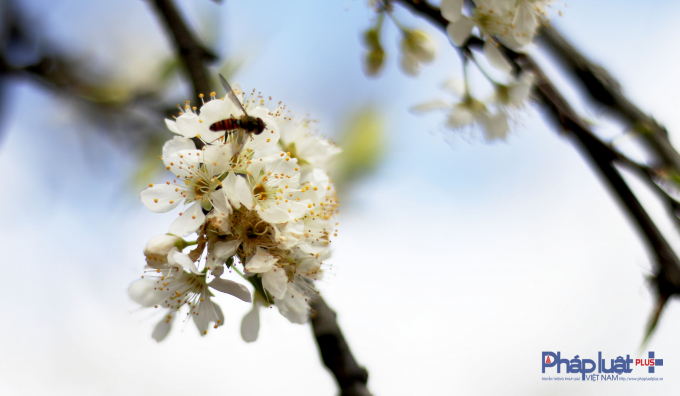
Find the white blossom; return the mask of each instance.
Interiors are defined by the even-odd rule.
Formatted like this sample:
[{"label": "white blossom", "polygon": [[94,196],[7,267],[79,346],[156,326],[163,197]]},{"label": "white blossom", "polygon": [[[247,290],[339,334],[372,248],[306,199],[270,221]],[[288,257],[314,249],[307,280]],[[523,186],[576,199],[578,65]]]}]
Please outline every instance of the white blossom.
[{"label": "white blossom", "polygon": [[496,37],[504,44],[515,50],[520,50],[531,42],[540,23],[547,18],[547,10],[552,0],[473,0],[474,6],[468,16],[463,13],[464,0],[442,0],[441,7],[442,15],[450,22],[447,28],[447,33],[455,45],[462,46],[470,35],[474,27],[477,27],[485,38]]},{"label": "white blossom", "polygon": [[[167,336],[178,312],[186,306],[200,333],[205,335],[210,324],[217,328],[224,323],[223,312],[213,301],[214,289],[249,302],[252,296],[244,285],[222,278],[226,270],[240,273],[256,288],[256,302],[242,324],[242,337],[249,342],[256,340],[259,327],[258,305],[277,305],[281,314],[296,323],[305,323],[310,313],[308,302],[317,292],[313,281],[320,279],[322,261],[330,256],[330,235],[337,236],[333,223],[338,204],[335,190],[325,168],[330,158],[341,151],[336,145],[318,135],[307,118],[295,122],[281,103],[271,106],[258,94],[245,95],[236,83],[233,91],[248,115],[262,119],[266,127],[259,135],[241,130],[214,132],[209,129],[214,122],[242,117],[243,111],[229,99],[217,99],[215,93],[199,110],[187,103],[176,120],[166,120],[167,127],[177,135],[164,145],[161,158],[173,177],[165,183],[151,184],[141,194],[142,202],[153,212],[164,213],[182,205],[180,216],[169,226],[170,235],[157,236],[149,242],[144,252],[147,259],[146,275],[130,287],[130,298],[144,307],[164,308],[167,312],[151,334],[158,342]],[[198,150],[192,139],[203,141],[203,147]],[[181,239],[195,233],[195,241]],[[191,251],[181,252],[191,246]]]},{"label": "white blossom", "polygon": [[297,162],[303,169],[308,167],[317,168],[324,168],[330,159],[341,151],[339,147],[331,141],[320,136],[312,129],[314,122],[305,118],[301,121],[285,120],[281,123],[280,136],[279,143],[283,152],[293,158],[297,159]]},{"label": "white blossom", "polygon": [[450,103],[440,100],[430,102],[416,106],[412,109],[414,112],[421,113],[436,110],[442,110],[448,113],[445,126],[450,129],[457,130],[470,126],[478,125],[482,130],[487,141],[492,141],[498,139],[505,139],[509,130],[509,126],[507,114],[501,111],[492,112],[487,105],[465,92],[461,96],[461,101]]},{"label": "white blossom", "polygon": [[245,267],[246,273],[256,274],[260,274],[263,287],[274,297],[279,299],[284,297],[286,290],[286,284],[288,280],[285,270],[280,266],[276,265],[278,258],[259,247],[255,254],[250,257],[246,263]]},{"label": "white blossom", "polygon": [[168,255],[168,264],[162,268],[156,269],[150,272],[156,275],[146,276],[132,284],[129,289],[129,293],[132,300],[144,307],[164,308],[168,310],[167,314],[159,323],[152,334],[157,341],[161,341],[168,333],[176,312],[185,306],[189,307],[188,315],[192,318],[201,335],[205,335],[211,322],[216,328],[224,324],[224,316],[219,306],[212,301],[213,294],[210,289],[230,294],[246,302],[251,302],[251,295],[247,288],[243,285],[233,281],[215,277],[209,283],[207,279],[208,275],[206,271],[199,271],[189,256],[180,252],[174,247]]},{"label": "white blossom", "polygon": [[213,165],[209,163],[204,159],[202,150],[196,150],[192,143],[189,139],[177,137],[165,144],[163,160],[167,169],[177,176],[175,180],[160,184],[152,184],[141,193],[142,202],[153,212],[162,213],[167,212],[184,202],[188,208],[184,209],[170,227],[170,233],[181,236],[186,236],[197,230],[205,220],[203,209],[210,210],[214,207],[219,212],[227,213],[231,210],[227,204],[226,197],[223,190],[219,189],[221,183]]},{"label": "white blossom", "polygon": [[524,72],[520,75],[518,79],[507,84],[496,84],[494,96],[492,100],[502,109],[507,109],[509,110],[522,108],[529,98],[533,84],[534,78],[533,74]]}]

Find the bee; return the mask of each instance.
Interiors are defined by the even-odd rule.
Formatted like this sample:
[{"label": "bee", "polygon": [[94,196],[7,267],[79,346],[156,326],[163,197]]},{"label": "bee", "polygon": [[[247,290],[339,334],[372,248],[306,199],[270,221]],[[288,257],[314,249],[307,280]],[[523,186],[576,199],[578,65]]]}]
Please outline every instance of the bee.
[{"label": "bee", "polygon": [[231,118],[221,120],[210,125],[209,129],[216,132],[221,131],[225,131],[225,142],[229,134],[239,131],[237,138],[238,145],[242,148],[245,141],[246,135],[250,136],[250,134],[258,135],[262,133],[266,127],[264,121],[260,118],[255,117],[248,115],[245,109],[236,96],[230,85],[222,75],[219,75],[222,84],[230,100],[235,104],[237,108],[240,108],[243,114],[239,117],[232,116]]}]

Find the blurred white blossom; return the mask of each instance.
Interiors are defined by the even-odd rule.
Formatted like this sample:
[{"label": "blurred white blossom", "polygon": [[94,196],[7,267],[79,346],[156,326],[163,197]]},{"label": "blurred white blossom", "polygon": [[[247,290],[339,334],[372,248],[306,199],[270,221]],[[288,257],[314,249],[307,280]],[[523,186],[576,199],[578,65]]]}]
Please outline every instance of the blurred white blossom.
[{"label": "blurred white blossom", "polygon": [[445,87],[460,99],[451,103],[441,100],[436,100],[415,106],[412,110],[417,113],[421,113],[438,110],[443,111],[447,113],[447,118],[445,124],[447,128],[454,130],[461,130],[467,127],[478,126],[480,127],[487,141],[491,141],[499,139],[505,139],[509,130],[509,125],[507,113],[498,109],[494,111],[489,107],[490,103],[485,103],[473,97],[466,89],[462,89],[456,80],[447,82]]},{"label": "blurred white blossom", "polygon": [[434,41],[425,32],[418,30],[402,29],[402,39],[400,44],[401,50],[401,57],[400,64],[401,68],[406,74],[413,75],[418,75],[420,63],[429,63],[434,60],[436,49]]},{"label": "blurred white blossom", "polygon": [[476,26],[484,37],[497,37],[502,43],[515,50],[519,50],[531,42],[536,31],[541,22],[547,19],[547,10],[552,0],[473,0],[474,7],[470,10],[469,16],[463,13],[464,0],[441,0],[441,14],[450,22],[447,28],[447,33],[455,45],[459,46],[463,45]]}]

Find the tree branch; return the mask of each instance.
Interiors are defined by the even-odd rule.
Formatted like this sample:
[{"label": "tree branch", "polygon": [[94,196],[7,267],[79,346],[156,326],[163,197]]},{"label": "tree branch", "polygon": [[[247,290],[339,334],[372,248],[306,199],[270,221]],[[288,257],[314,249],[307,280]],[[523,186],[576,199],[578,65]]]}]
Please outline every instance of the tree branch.
[{"label": "tree branch", "polygon": [[[0,1],[0,85],[4,85],[14,80],[24,80],[35,84],[57,95],[68,97],[74,104],[85,108],[82,114],[85,119],[104,128],[96,128],[111,133],[120,133],[125,134],[126,139],[118,139],[117,142],[128,142],[134,146],[142,140],[152,139],[160,129],[157,122],[150,121],[167,113],[168,108],[156,104],[156,97],[160,88],[137,92],[124,98],[111,96],[111,90],[101,77],[89,70],[84,62],[59,50],[58,46],[39,37],[33,23],[28,21],[14,1]],[[30,53],[31,57],[26,59],[16,55]]]},{"label": "tree branch", "polygon": [[668,133],[666,129],[657,123],[655,119],[646,114],[631,102],[622,92],[620,84],[602,67],[593,63],[572,46],[564,37],[551,26],[544,26],[538,36],[539,42],[552,53],[559,57],[561,63],[580,80],[583,86],[594,100],[603,105],[619,117],[628,122],[645,137],[647,141],[658,154],[664,165],[671,168],[680,174],[680,154],[673,148],[668,139]]},{"label": "tree branch", "polygon": [[[563,130],[572,132],[579,141],[584,151],[598,168],[635,222],[638,229],[644,236],[648,246],[654,255],[656,264],[656,272],[653,280],[662,302],[672,295],[680,292],[680,260],[625,182],[612,163],[618,157],[592,133],[588,127],[556,89],[533,59],[528,55],[522,54],[503,48],[507,57],[514,63],[515,70],[521,70],[533,73],[536,77],[536,85],[534,90],[538,103],[542,105],[552,117],[553,121]],[[431,21],[443,31],[449,22],[442,17],[439,9],[419,0],[395,0]],[[465,45],[479,49],[482,40],[474,37]]]},{"label": "tree branch", "polygon": [[212,62],[217,59],[216,55],[209,51],[203,46],[199,42],[190,30],[174,4],[171,0],[153,0],[152,2],[162,22],[173,38],[173,42],[178,54],[186,69],[192,82],[196,101],[201,93],[208,95],[211,91],[211,85],[206,66],[206,62]]},{"label": "tree branch", "polygon": [[320,296],[314,299],[311,305],[314,312],[311,318],[314,335],[324,363],[334,375],[341,390],[341,396],[369,396],[370,393],[367,388],[368,373],[366,369],[359,366],[353,356],[336,320],[336,313],[329,308]]},{"label": "tree branch", "polygon": [[592,160],[617,194],[621,202],[635,221],[635,223],[644,236],[656,259],[657,269],[655,276],[658,291],[661,296],[668,297],[673,294],[680,292],[680,261],[666,240],[613,165],[613,161],[617,159],[616,155],[594,135],[552,84],[530,56],[518,54],[517,60],[523,70],[530,71],[536,76],[536,85],[535,92],[539,100],[552,116],[553,120],[565,130],[571,131],[581,144]]}]

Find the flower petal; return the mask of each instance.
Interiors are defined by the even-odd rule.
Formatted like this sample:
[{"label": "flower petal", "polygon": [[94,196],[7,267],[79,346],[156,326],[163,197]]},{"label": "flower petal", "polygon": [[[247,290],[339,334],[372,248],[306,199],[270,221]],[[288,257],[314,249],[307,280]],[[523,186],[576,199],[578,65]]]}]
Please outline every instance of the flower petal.
[{"label": "flower petal", "polygon": [[272,255],[268,254],[264,249],[258,247],[256,253],[247,260],[245,267],[246,271],[253,273],[263,273],[269,271],[274,265],[278,260],[277,258]]},{"label": "flower petal", "polygon": [[442,0],[440,6],[441,13],[443,17],[447,19],[448,21],[452,22],[456,21],[461,18],[462,14],[462,9],[464,0]]},{"label": "flower petal", "polygon": [[169,233],[183,237],[188,235],[196,231],[201,226],[205,219],[205,215],[203,214],[201,206],[198,202],[194,202],[191,206],[182,213],[171,225],[169,229]]},{"label": "flower petal", "polygon": [[234,195],[238,200],[241,203],[248,208],[252,208],[253,204],[253,197],[252,192],[245,178],[240,176],[236,178],[234,186]]},{"label": "flower petal", "polygon": [[166,119],[165,120],[166,125],[170,131],[177,134],[181,134],[181,133],[178,128],[175,121],[174,120]]},{"label": "flower petal", "polygon": [[463,45],[466,41],[470,35],[474,24],[469,18],[463,16],[459,19],[449,24],[446,29],[448,35],[454,44],[459,47]]},{"label": "flower petal", "polygon": [[193,315],[191,315],[198,330],[200,335],[203,336],[207,334],[207,330],[210,323],[215,323],[218,327],[224,324],[224,316],[220,307],[212,301],[209,294],[203,294],[204,301],[198,303]]},{"label": "flower petal", "polygon": [[258,213],[263,220],[270,223],[284,223],[291,220],[291,216],[282,205],[272,205],[267,208],[263,208],[259,207]]},{"label": "flower petal", "polygon": [[241,325],[241,336],[245,342],[253,342],[257,340],[260,326],[260,320],[258,304],[253,302],[253,308],[243,317]]},{"label": "flower petal", "polygon": [[204,155],[203,153],[204,162],[208,167],[212,175],[219,175],[229,170],[231,165],[230,161],[234,154],[235,154],[234,145],[230,144],[213,144],[204,147]]},{"label": "flower petal", "polygon": [[198,269],[195,264],[187,254],[182,253],[177,249],[175,248],[168,253],[168,261],[171,266],[180,266],[184,269],[195,274],[201,275],[202,274]]},{"label": "flower petal", "polygon": [[452,129],[456,129],[470,124],[474,122],[474,115],[470,111],[465,108],[461,107],[457,107],[450,113],[446,123],[447,127]]},{"label": "flower petal", "polygon": [[252,192],[247,182],[244,177],[238,176],[233,172],[230,172],[223,182],[223,189],[232,206],[239,210],[241,204],[245,205],[248,209],[252,208],[253,201]]},{"label": "flower petal", "polygon": [[156,290],[157,286],[157,281],[146,279],[141,279],[132,283],[128,290],[130,297],[135,303],[139,304],[143,307],[151,307],[159,303],[164,300],[167,294]]},{"label": "flower petal", "polygon": [[222,216],[226,216],[231,214],[231,207],[228,202],[224,189],[220,189],[215,191],[210,194],[210,200],[213,206],[218,213]]},{"label": "flower petal", "polygon": [[210,253],[216,261],[223,263],[235,254],[238,247],[241,243],[240,239],[236,239],[231,241],[219,241],[211,244],[211,251]]},{"label": "flower petal", "polygon": [[536,29],[538,25],[538,22],[535,16],[532,8],[533,6],[527,1],[522,1],[518,6],[514,22],[513,37],[521,46],[529,44],[532,40]]},{"label": "flower petal", "polygon": [[451,105],[447,103],[442,100],[436,100],[420,104],[413,107],[410,110],[415,113],[423,113],[435,110],[444,110],[442,109],[451,110]]},{"label": "flower petal", "polygon": [[200,110],[200,119],[208,126],[212,125],[215,122],[235,117],[240,117],[242,114],[230,100],[215,99],[209,101],[202,106]]},{"label": "flower petal", "polygon": [[492,42],[486,41],[483,48],[486,56],[488,60],[491,65],[499,70],[504,72],[508,74],[512,71],[512,67],[502,54],[496,45]]},{"label": "flower petal", "polygon": [[186,113],[177,118],[176,125],[179,130],[181,135],[187,138],[191,138],[196,137],[197,133],[202,135],[205,130],[209,130],[208,128],[200,123],[199,118],[196,114],[192,113]]},{"label": "flower petal", "polygon": [[442,86],[443,89],[448,91],[452,93],[460,98],[465,97],[467,90],[465,86],[465,82],[463,80],[456,78],[451,78],[445,82]]},{"label": "flower petal", "polygon": [[292,323],[303,324],[308,321],[310,308],[308,304],[303,298],[295,297],[291,293],[287,293],[283,299],[277,300],[275,305],[278,307],[280,313]]},{"label": "flower petal", "polygon": [[158,323],[155,327],[152,333],[152,338],[158,342],[162,341],[166,338],[170,331],[173,322],[175,317],[174,311],[170,311],[170,313],[160,321]]},{"label": "flower petal", "polygon": [[415,57],[408,54],[402,52],[402,55],[400,59],[400,66],[403,72],[409,75],[416,76],[419,72],[419,62]]},{"label": "flower petal", "polygon": [[512,86],[509,92],[510,94],[510,100],[513,105],[519,107],[529,98],[533,84],[534,79],[534,75],[530,73],[524,72],[520,76],[516,85]]},{"label": "flower petal", "polygon": [[179,205],[179,203],[183,201],[183,196],[177,191],[175,191],[177,187],[173,185],[163,184],[156,184],[142,191],[140,195],[143,204],[151,211],[157,213],[164,213],[169,211]]},{"label": "flower petal", "polygon": [[251,293],[245,285],[226,279],[215,277],[212,281],[208,283],[208,286],[217,290],[234,296],[246,302],[252,302]]},{"label": "flower petal", "polygon": [[167,141],[164,145],[162,151],[162,155],[166,166],[169,166],[171,164],[166,160],[180,151],[187,150],[196,150],[196,146],[192,140],[188,138],[176,136],[171,140]]},{"label": "flower petal", "polygon": [[287,290],[286,286],[288,281],[288,277],[285,270],[282,268],[274,267],[269,271],[262,275],[262,284],[267,291],[276,299],[280,299],[284,298]]},{"label": "flower petal", "polygon": [[492,141],[497,139],[504,140],[506,137],[509,129],[509,125],[508,121],[507,116],[504,112],[500,111],[496,114],[491,114],[487,116],[480,117],[480,121],[483,127],[485,137],[487,141]]}]

